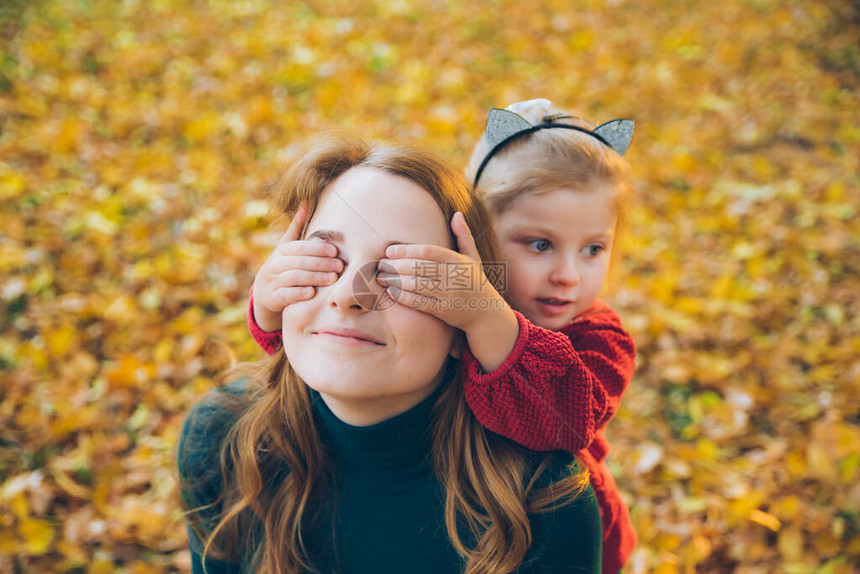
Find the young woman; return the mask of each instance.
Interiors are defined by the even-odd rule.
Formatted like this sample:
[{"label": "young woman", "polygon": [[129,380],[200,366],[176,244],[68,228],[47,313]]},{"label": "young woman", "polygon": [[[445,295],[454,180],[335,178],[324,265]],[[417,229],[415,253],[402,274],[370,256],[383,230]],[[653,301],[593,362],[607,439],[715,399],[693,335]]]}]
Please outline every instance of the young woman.
[{"label": "young woman", "polygon": [[[458,211],[469,229],[490,229],[488,217],[459,173],[431,155],[398,147],[379,147],[352,140],[319,141],[285,174],[277,202],[289,217],[304,209],[307,223],[299,235],[310,244],[334,245],[343,267],[335,283],[317,288],[314,297],[288,305],[283,311],[283,350],[207,397],[189,413],[180,441],[178,459],[194,572],[414,572],[419,573],[600,572],[601,518],[585,472],[571,454],[531,452],[483,428],[468,408],[458,375],[462,332],[431,315],[400,304],[386,305],[383,287],[365,277],[391,244],[429,244],[455,249],[455,239],[448,225]],[[470,245],[484,261],[495,261],[490,233],[484,233]]]}]

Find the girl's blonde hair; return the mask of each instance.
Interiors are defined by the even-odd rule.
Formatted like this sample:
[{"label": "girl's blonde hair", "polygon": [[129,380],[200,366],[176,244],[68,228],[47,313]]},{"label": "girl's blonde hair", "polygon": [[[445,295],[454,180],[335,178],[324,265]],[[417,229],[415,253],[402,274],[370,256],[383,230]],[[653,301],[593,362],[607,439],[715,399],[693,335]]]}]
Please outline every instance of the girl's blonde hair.
[{"label": "girl's blonde hair", "polygon": [[[204,512],[214,506],[194,508],[187,497],[183,499],[190,525],[205,544],[203,554],[249,564],[252,571],[267,574],[293,573],[312,568],[303,537],[304,527],[320,510],[316,503],[333,483],[332,468],[313,418],[310,391],[291,366],[283,351],[261,362],[226,373],[232,379],[243,373],[251,377],[245,394],[215,393],[220,406],[235,414],[236,418],[221,447],[221,493],[218,503],[223,509],[214,520]],[[527,513],[548,511],[568,503],[588,486],[587,470],[574,473],[547,488],[534,488],[535,481],[547,466],[547,458],[535,469],[529,467],[524,450],[483,429],[467,406],[455,358],[449,357],[445,366],[446,377],[433,408],[433,468],[445,492],[445,519],[449,540],[465,561],[466,574],[507,573],[519,568],[533,540]],[[401,147],[379,146],[343,138],[317,140],[280,181],[277,199],[278,210],[292,218],[302,201],[309,204],[311,217],[322,195],[334,179],[352,167],[368,166],[408,178],[429,191],[449,222],[455,211],[462,211],[471,230],[490,229],[489,216],[461,174],[431,154]],[[483,261],[494,261],[493,234],[474,233],[476,244]],[[183,453],[195,452],[193,443],[180,450],[179,467],[187,469],[183,493],[194,487]],[[476,545],[467,549],[459,535],[458,524],[467,528]],[[279,470],[284,463],[289,470],[285,477]]]},{"label": "girl's blonde hair", "polygon": [[[596,138],[584,133],[570,129],[543,129],[514,140],[496,152],[484,168],[476,185],[476,193],[485,204],[494,217],[498,217],[511,207],[517,199],[527,196],[548,193],[559,189],[586,190],[598,189],[611,195],[617,218],[612,253],[613,265],[616,259],[620,235],[624,232],[633,190],[632,172],[626,160],[614,150]],[[547,99],[535,99],[509,105],[506,109],[516,113],[533,125],[548,122],[569,124],[592,131],[595,125],[555,107]],[[468,179],[474,183],[477,170],[491,150],[485,133],[477,143],[465,172]]]}]

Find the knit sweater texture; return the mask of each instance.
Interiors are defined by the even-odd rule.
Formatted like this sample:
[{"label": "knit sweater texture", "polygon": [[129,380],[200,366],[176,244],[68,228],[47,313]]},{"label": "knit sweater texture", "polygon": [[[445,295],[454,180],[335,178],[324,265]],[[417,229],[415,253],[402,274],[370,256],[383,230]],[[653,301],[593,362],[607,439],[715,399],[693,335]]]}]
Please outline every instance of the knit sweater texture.
[{"label": "knit sweater texture", "polygon": [[[464,562],[450,543],[444,521],[444,493],[431,466],[432,407],[438,397],[438,391],[405,413],[371,426],[355,427],[338,419],[315,392],[311,391],[313,417],[335,470],[336,484],[330,497],[323,497],[321,519],[309,525],[306,534],[310,559],[319,572],[351,574],[425,573],[440,574],[462,572]],[[519,573],[600,572],[601,551],[600,516],[593,492],[590,487],[571,503],[551,511],[529,515],[534,540]],[[217,502],[221,489],[219,448],[236,415],[219,404],[214,393],[223,392],[242,393],[242,383],[231,383],[227,388],[212,392],[188,415],[179,441],[179,471],[184,484],[192,485],[181,490],[186,505],[199,506],[216,503],[202,515],[211,529],[222,509]],[[550,464],[537,480],[538,487],[548,486],[575,470],[576,459],[563,452],[545,454],[524,450],[531,468],[548,455]],[[233,574],[252,571],[239,560],[234,563],[206,558],[208,574]],[[193,574],[203,573],[202,541],[189,529]],[[274,474],[282,480],[290,472],[285,467]],[[460,533],[467,545],[475,543],[464,533]]]},{"label": "knit sweater texture", "polygon": [[[519,334],[513,350],[502,365],[490,373],[482,373],[480,363],[465,346],[461,366],[461,374],[468,404],[478,420],[490,430],[531,449],[542,451],[559,450],[577,454],[588,467],[601,514],[603,529],[603,574],[615,574],[624,566],[636,544],[636,536],[629,513],[605,460],[610,450],[603,429],[616,412],[622,396],[630,382],[635,366],[635,344],[615,311],[602,301],[597,301],[591,308],[559,331],[552,331],[535,325],[515,310],[519,326]],[[253,293],[251,293],[247,321],[253,337],[268,354],[275,354],[282,347],[281,332],[265,332],[256,324],[253,314]]]}]

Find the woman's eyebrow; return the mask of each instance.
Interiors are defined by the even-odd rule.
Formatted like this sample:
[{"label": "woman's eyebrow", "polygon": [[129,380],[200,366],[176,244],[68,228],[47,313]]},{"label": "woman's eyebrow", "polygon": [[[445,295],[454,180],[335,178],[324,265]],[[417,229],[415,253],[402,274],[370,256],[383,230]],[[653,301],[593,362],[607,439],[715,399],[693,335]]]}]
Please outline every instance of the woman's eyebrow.
[{"label": "woman's eyebrow", "polygon": [[[345,243],[345,238],[343,233],[336,230],[317,230],[308,236],[306,240],[319,239],[326,242],[337,243]],[[384,244],[383,251],[391,245],[398,244],[411,245],[411,242],[396,240],[392,240]]]},{"label": "woman's eyebrow", "polygon": [[343,233],[339,231],[329,230],[317,230],[307,237],[307,240],[315,239],[319,239],[326,242],[337,243],[344,243],[344,237]]}]

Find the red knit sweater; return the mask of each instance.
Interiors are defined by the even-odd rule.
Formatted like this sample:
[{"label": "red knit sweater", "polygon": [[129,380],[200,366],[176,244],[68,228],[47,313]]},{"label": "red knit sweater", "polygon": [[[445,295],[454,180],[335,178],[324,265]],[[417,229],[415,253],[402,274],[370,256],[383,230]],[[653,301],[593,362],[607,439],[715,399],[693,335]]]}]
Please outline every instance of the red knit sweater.
[{"label": "red knit sweater", "polygon": [[[622,395],[631,380],[635,364],[635,347],[632,337],[624,329],[617,314],[603,302],[598,301],[592,307],[558,332],[536,326],[518,312],[519,336],[511,353],[502,365],[491,373],[482,373],[480,365],[466,346],[463,354],[462,375],[467,402],[479,421],[487,428],[533,450],[564,450],[578,455],[590,469],[592,486],[600,507],[603,525],[603,574],[616,574],[623,567],[636,543],[636,537],[628,510],[604,461],[610,448],[602,430],[616,411]],[[248,326],[254,338],[268,354],[274,354],[281,346],[281,332],[264,332],[254,321],[252,299],[248,314]]]},{"label": "red knit sweater", "polygon": [[623,327],[617,314],[603,302],[599,301],[558,332],[536,326],[516,311],[520,332],[512,352],[500,367],[488,374],[483,374],[479,363],[466,347],[463,354],[464,386],[467,402],[479,421],[488,429],[534,450],[564,450],[578,455],[589,467],[592,485],[600,507],[603,523],[603,574],[616,574],[626,562],[636,543],[636,537],[628,510],[604,461],[610,448],[602,430],[617,410],[621,397],[632,377],[635,364],[635,347],[633,339]]}]

